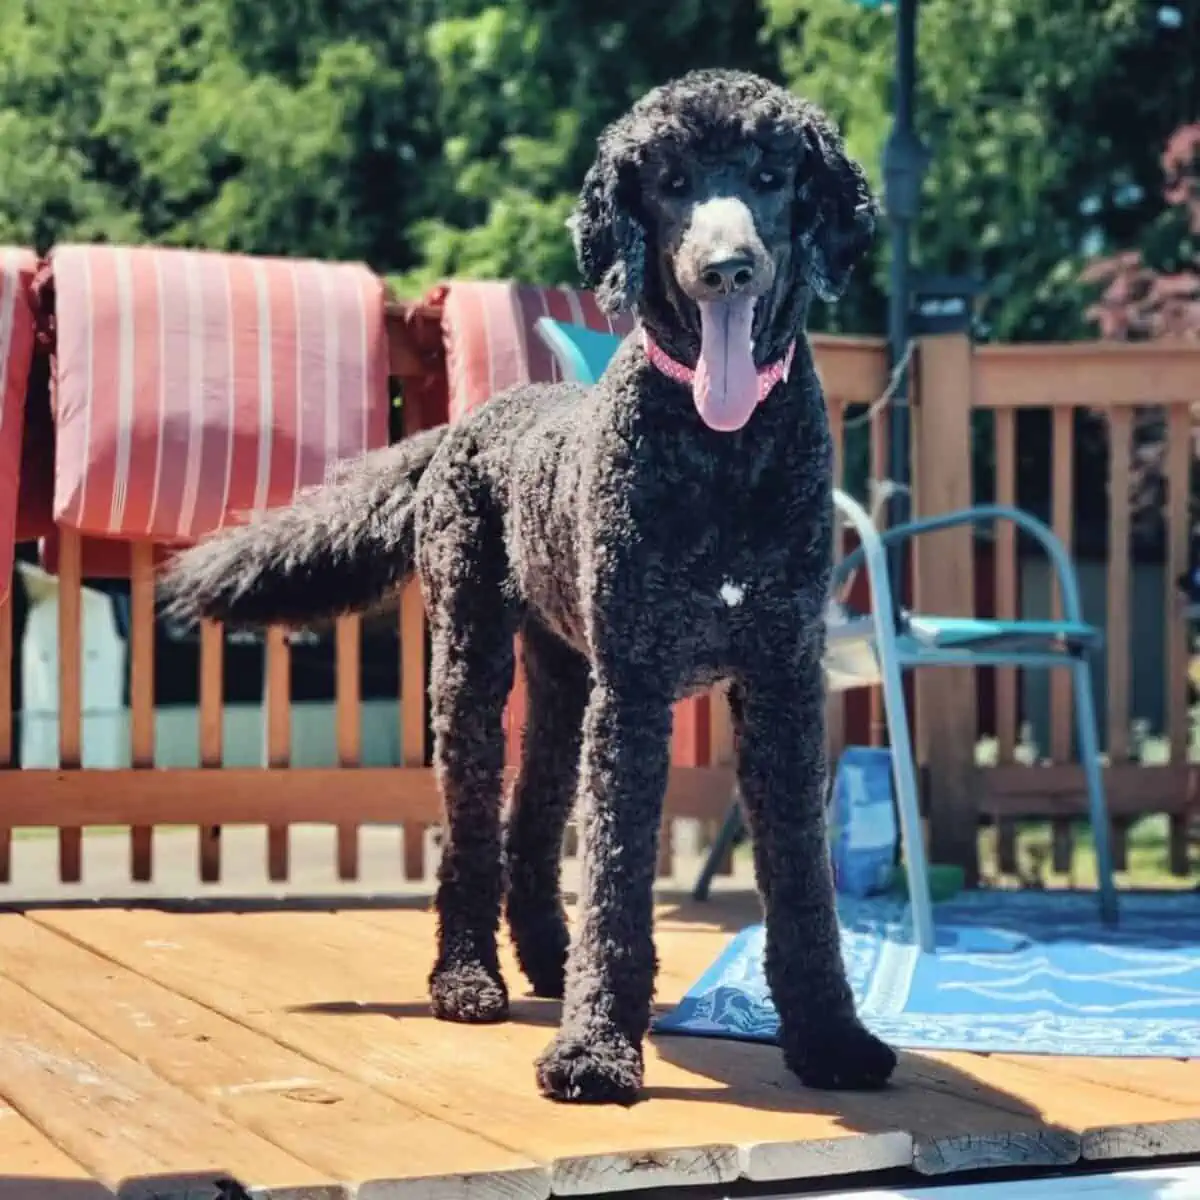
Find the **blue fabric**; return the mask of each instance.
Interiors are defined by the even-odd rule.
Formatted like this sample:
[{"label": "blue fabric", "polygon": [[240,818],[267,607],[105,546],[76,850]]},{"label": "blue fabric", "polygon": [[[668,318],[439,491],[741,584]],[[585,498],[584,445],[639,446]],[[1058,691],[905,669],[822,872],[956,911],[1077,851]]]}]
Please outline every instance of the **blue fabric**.
[{"label": "blue fabric", "polygon": [[594,384],[603,373],[622,340],[618,334],[594,331],[583,326],[556,321],[543,316],[538,323],[545,332],[547,341],[566,374],[575,381],[589,385]]},{"label": "blue fabric", "polygon": [[969,645],[973,642],[1014,639],[1040,639],[1047,641],[1061,638],[1076,644],[1089,644],[1097,640],[1098,632],[1094,627],[1079,622],[1026,620],[999,620],[918,615],[910,617],[910,626],[915,636],[929,639],[939,645],[962,644]]},{"label": "blue fabric", "polygon": [[[1200,1058],[1200,897],[1194,893],[1123,895],[1120,928],[1108,931],[1098,923],[1094,897],[1088,894],[975,892],[936,907],[938,954],[922,956],[913,943],[906,905],[897,899],[839,900],[843,951],[860,1014],[870,1029],[898,1048],[1087,1056]],[[778,1024],[762,972],[763,929],[756,925],[739,933],[676,1008],[657,1022],[655,1031],[770,1042],[776,1039]]]}]

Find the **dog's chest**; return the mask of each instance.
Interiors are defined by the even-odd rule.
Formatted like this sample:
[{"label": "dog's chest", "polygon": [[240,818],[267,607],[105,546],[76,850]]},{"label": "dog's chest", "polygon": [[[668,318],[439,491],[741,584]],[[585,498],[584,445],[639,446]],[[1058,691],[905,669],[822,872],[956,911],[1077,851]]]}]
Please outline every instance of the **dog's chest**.
[{"label": "dog's chest", "polygon": [[696,472],[677,496],[672,490],[662,494],[660,512],[666,535],[658,541],[667,590],[675,596],[686,672],[703,686],[707,676],[750,667],[772,656],[785,657],[802,642],[809,625],[820,613],[827,584],[831,546],[828,492],[821,493],[819,472],[789,462],[753,471],[753,464],[735,461],[722,470],[719,463],[707,472]]}]

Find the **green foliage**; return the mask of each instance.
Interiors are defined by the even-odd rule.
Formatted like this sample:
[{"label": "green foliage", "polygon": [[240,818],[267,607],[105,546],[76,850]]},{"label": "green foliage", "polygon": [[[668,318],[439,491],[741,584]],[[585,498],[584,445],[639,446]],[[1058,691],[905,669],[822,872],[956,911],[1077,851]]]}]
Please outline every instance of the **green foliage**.
[{"label": "green foliage", "polygon": [[[0,239],[46,246],[59,239],[109,239],[366,260],[413,292],[452,274],[570,283],[577,277],[564,222],[600,129],[646,88],[693,66],[743,66],[783,79],[832,111],[876,182],[889,118],[894,13],[841,0],[753,0],[721,5],[695,0],[660,6],[627,0],[504,0],[2,0],[0,21]],[[918,239],[919,260],[928,270],[977,273],[988,284],[984,316],[993,337],[1058,338],[1085,333],[1078,266],[1087,253],[1137,248],[1162,211],[1158,153],[1168,134],[1200,109],[1200,10],[1181,4],[1176,25],[1163,24],[1145,0],[921,0],[919,122],[934,152]],[[883,325],[886,236],[840,306],[814,314],[824,328],[879,331]]]},{"label": "green foliage", "polygon": [[412,259],[408,229],[436,203],[437,171],[422,171],[418,164],[438,161],[442,138],[432,134],[431,75],[419,53],[426,31],[416,15],[382,24],[366,18],[405,5],[351,4],[364,18],[356,28],[345,5],[254,3],[242,0],[12,0],[0,10],[0,149],[7,163],[0,181],[0,238],[45,246],[59,239],[146,241],[246,251],[360,258],[382,265]]},{"label": "green foliage", "polygon": [[[1180,4],[1178,26],[1160,21],[1157,6],[1140,0],[1076,0],[1052,5],[1038,0],[920,0],[917,123],[932,152],[917,240],[919,263],[933,273],[974,274],[984,282],[983,317],[988,335],[1001,339],[1062,339],[1085,334],[1079,266],[1089,250],[1130,244],[1161,210],[1158,155],[1169,132],[1200,109],[1200,8]],[[787,80],[827,108],[843,126],[850,148],[871,166],[875,182],[889,123],[893,15],[890,9],[864,12],[846,0],[765,0],[767,29]],[[874,280],[881,287],[882,254]]]}]

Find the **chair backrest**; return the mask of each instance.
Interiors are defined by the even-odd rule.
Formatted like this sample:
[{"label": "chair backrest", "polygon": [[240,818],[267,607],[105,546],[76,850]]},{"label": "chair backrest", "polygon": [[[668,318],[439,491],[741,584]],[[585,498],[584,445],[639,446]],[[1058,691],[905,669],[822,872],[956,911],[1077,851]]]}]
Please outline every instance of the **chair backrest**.
[{"label": "chair backrest", "polygon": [[554,355],[566,379],[586,385],[595,385],[622,341],[621,335],[605,332],[598,332],[576,324],[558,321],[549,317],[540,317],[535,324],[537,334]]}]

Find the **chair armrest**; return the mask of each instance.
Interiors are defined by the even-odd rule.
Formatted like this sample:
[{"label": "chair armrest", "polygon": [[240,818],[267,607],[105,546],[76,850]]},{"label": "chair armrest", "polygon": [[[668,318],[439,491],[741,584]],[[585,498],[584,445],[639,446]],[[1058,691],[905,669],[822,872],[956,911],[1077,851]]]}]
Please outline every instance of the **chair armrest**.
[{"label": "chair armrest", "polygon": [[837,586],[854,568],[847,565],[853,559],[856,564],[865,560],[867,571],[872,613],[878,646],[882,649],[888,646],[896,628],[896,614],[893,607],[887,561],[881,536],[866,510],[847,493],[835,488],[832,493],[835,508],[853,526],[861,545],[835,567],[832,591],[836,592]]},{"label": "chair armrest", "polygon": [[[881,531],[871,526],[874,540],[883,546],[909,540],[923,534],[961,526],[1008,521],[1034,538],[1046,553],[1054,569],[1060,589],[1064,620],[1083,623],[1083,615],[1074,565],[1062,542],[1045,523],[1017,508],[1005,505],[979,505],[971,508],[915,520]],[[865,542],[839,562],[837,577],[842,578],[851,573],[864,558],[870,559],[870,554],[864,551]],[[852,521],[860,538],[862,534],[856,521]],[[838,503],[835,490],[835,502],[841,512],[847,511]]]}]

